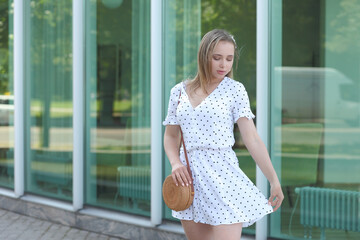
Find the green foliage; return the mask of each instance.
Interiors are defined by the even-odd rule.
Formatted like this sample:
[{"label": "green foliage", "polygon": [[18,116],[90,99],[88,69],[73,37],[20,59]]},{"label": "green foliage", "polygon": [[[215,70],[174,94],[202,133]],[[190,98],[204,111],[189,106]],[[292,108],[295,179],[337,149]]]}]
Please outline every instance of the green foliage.
[{"label": "green foliage", "polygon": [[282,26],[276,26],[276,28],[282,27],[282,66],[320,67],[320,28],[321,21],[320,10],[322,7],[319,1],[308,0],[296,1],[287,0],[282,3],[283,14],[282,19]]},{"label": "green foliage", "polygon": [[330,39],[326,39],[325,46],[332,51],[340,53],[348,51],[360,53],[360,6],[359,1],[353,0],[342,0],[339,4],[341,9],[335,17],[329,24],[335,29],[334,35]]},{"label": "green foliage", "polygon": [[243,83],[249,92],[250,102],[255,102],[256,96],[256,1],[241,0],[237,1],[227,0],[220,1],[212,0],[201,0],[201,24],[202,35],[215,28],[225,29],[233,35],[237,43],[238,47],[237,51],[240,56],[239,61],[234,63],[234,79]]},{"label": "green foliage", "polygon": [[0,95],[9,92],[9,74],[8,70],[9,66],[9,11],[8,0],[0,0],[0,57]]},{"label": "green foliage", "polygon": [[9,91],[9,87],[8,68],[8,50],[3,48],[0,48],[0,57],[1,55],[0,62],[0,95],[2,95]]},{"label": "green foliage", "polygon": [[30,49],[26,49],[30,59],[29,65],[31,70],[28,77],[31,81],[30,85],[32,86],[31,99],[40,99],[43,101],[66,101],[72,99],[72,8],[72,4],[70,0],[62,1],[40,0],[30,2],[30,14],[29,18],[31,29],[28,36]]}]

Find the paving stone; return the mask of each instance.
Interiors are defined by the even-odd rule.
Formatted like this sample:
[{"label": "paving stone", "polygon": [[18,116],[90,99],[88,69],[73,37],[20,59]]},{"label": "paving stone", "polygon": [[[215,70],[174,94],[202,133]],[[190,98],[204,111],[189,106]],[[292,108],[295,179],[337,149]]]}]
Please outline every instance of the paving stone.
[{"label": "paving stone", "polygon": [[15,213],[1,209],[0,210],[0,240],[111,240],[121,240],[120,238],[112,237],[102,234],[95,233],[66,226],[61,225],[31,217],[25,216]]}]

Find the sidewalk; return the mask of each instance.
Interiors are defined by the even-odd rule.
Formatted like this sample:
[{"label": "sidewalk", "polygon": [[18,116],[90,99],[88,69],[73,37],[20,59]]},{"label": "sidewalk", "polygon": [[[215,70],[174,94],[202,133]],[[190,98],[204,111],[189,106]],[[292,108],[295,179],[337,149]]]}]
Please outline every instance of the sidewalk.
[{"label": "sidewalk", "polygon": [[26,216],[14,213],[6,210],[0,209],[0,240],[73,240],[120,240],[120,238],[107,236],[70,227]]}]

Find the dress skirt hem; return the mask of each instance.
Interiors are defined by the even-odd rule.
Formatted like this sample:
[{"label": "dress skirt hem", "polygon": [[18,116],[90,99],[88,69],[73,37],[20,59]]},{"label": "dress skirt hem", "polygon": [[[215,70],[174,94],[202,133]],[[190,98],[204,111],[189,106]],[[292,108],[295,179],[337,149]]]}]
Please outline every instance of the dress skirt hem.
[{"label": "dress skirt hem", "polygon": [[[172,216],[181,220],[191,220],[198,222],[215,226],[224,224],[243,223],[243,227],[249,226],[269,213],[273,212],[273,208],[268,203],[267,199],[245,174],[239,167],[239,163],[234,151],[230,148],[220,149],[213,149],[203,148],[201,149],[193,149],[188,152],[195,193],[193,203],[188,209],[181,211],[172,211]],[[183,149],[180,150],[180,158],[184,165],[186,165]]]},{"label": "dress skirt hem", "polygon": [[200,223],[207,224],[212,226],[227,225],[232,224],[243,223],[242,227],[245,228],[250,226],[261,219],[267,215],[271,213],[272,212],[265,213],[262,215],[256,218],[244,221],[241,220],[237,221],[224,221],[220,223],[211,223],[209,222],[196,219],[188,219],[180,217],[177,217],[176,211],[171,211],[173,212],[172,215],[173,217],[178,219],[181,220],[193,221],[196,223]]}]

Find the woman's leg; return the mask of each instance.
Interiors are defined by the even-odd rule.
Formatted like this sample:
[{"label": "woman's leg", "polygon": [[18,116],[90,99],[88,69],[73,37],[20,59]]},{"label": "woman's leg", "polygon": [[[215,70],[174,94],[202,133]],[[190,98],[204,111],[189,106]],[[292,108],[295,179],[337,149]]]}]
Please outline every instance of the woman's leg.
[{"label": "woman's leg", "polygon": [[[207,224],[200,223],[196,223],[193,221],[185,220],[181,220],[182,225],[184,229],[186,236],[188,240],[210,240],[214,239],[212,236],[212,226]],[[222,238],[225,239],[227,238]]]},{"label": "woman's leg", "polygon": [[240,240],[242,231],[242,223],[237,223],[235,224],[227,224],[214,226],[212,227],[213,239],[216,240],[220,239],[233,240]]}]

